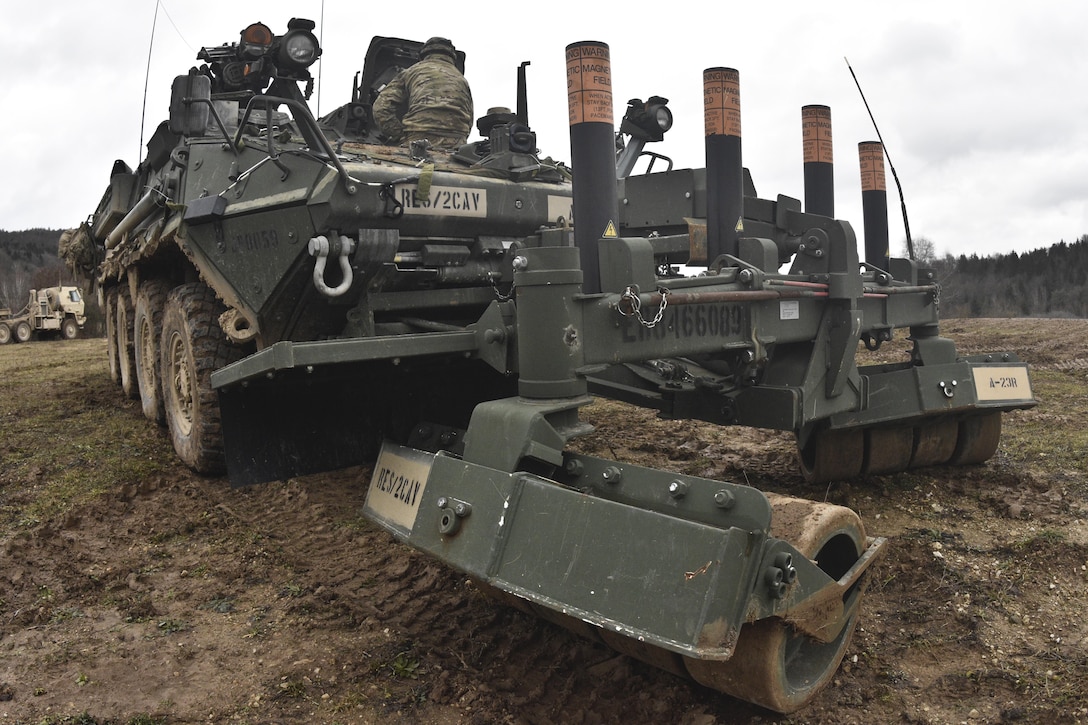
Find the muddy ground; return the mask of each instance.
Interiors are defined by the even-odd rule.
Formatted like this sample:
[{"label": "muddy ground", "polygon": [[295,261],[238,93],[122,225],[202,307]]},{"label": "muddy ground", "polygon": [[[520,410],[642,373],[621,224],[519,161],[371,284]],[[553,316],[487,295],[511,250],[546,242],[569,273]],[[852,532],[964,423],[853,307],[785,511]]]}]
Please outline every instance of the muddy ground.
[{"label": "muddy ground", "polygon": [[665,420],[618,404],[597,402],[584,413],[598,430],[576,445],[593,454],[852,506],[872,534],[888,537],[887,553],[875,570],[856,636],[836,677],[808,708],[789,717],[771,714],[622,656],[488,599],[466,578],[404,547],[362,517],[366,467],[234,491],[224,479],[201,478],[175,462],[167,438],[108,378],[104,340],[32,343],[0,347],[0,723],[625,723],[1088,723],[1088,438],[1082,428],[1088,420],[1088,321],[954,320],[943,326],[962,352],[1014,349],[1030,363],[1039,407],[1006,416],[1003,443],[991,462],[961,469],[943,467],[815,487],[805,485],[796,469],[789,435]]}]

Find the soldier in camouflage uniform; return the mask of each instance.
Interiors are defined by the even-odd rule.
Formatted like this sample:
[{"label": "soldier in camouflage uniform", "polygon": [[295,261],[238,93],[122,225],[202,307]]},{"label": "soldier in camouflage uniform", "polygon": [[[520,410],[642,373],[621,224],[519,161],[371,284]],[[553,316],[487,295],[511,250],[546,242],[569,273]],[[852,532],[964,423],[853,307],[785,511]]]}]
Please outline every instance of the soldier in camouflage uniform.
[{"label": "soldier in camouflage uniform", "polygon": [[408,145],[413,141],[428,140],[432,148],[455,149],[466,142],[473,120],[473,104],[469,85],[456,65],[456,50],[448,39],[436,37],[427,41],[420,50],[420,60],[399,73],[382,91],[374,103],[373,114],[382,132],[393,144]]}]

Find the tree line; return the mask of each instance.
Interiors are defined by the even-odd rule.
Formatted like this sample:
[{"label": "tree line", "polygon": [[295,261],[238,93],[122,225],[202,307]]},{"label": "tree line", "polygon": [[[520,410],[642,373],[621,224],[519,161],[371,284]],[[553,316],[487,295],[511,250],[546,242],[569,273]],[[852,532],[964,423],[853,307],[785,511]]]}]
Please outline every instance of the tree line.
[{"label": "tree line", "polygon": [[[922,237],[913,241],[917,261],[933,268],[941,285],[941,317],[1049,317],[1088,318],[1088,233],[1071,243],[1062,242],[1021,254],[938,256],[931,241]],[[58,241],[62,230],[37,228],[23,231],[0,231],[0,308],[22,309],[31,290],[63,284],[78,284],[58,256]]]},{"label": "tree line", "polygon": [[971,317],[1037,317],[1088,318],[1088,233],[1072,243],[1061,241],[1048,247],[1026,252],[981,257],[976,254],[953,256],[949,254],[935,259],[920,259],[934,268],[941,286],[941,313],[944,318]]}]

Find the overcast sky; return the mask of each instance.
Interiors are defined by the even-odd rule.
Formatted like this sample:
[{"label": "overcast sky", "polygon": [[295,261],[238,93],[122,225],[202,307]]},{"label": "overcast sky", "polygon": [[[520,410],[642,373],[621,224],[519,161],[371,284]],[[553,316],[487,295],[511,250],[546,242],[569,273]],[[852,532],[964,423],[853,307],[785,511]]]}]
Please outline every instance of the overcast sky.
[{"label": "overcast sky", "polygon": [[[473,3],[424,0],[396,3],[301,0],[246,3],[204,0],[161,0],[156,22],[156,0],[112,0],[106,3],[55,0],[5,8],[7,72],[0,88],[5,125],[0,134],[4,194],[0,194],[0,230],[74,227],[92,213],[101,197],[114,159],[139,162],[145,79],[150,58],[143,141],[166,115],[171,79],[193,65],[199,47],[236,41],[242,27],[259,20],[281,34],[292,16],[317,20],[325,54],[315,69],[322,81],[310,107],[325,113],[346,101],[372,35],[420,39],[444,34],[467,54],[466,68],[478,116],[493,106],[515,106],[516,66],[528,60],[530,122],[544,154],[569,161],[564,52],[569,43],[593,40],[610,46],[616,123],[631,97],[666,96],[677,119],[674,128],[654,150],[672,157],[678,168],[704,166],[702,70],[730,66],[740,72],[744,160],[762,197],[803,196],[800,108],[808,103],[830,105],[834,128],[837,215],[862,234],[857,143],[877,138],[844,59],[848,58],[868,99],[905,192],[911,233],[932,240],[938,254],[1023,252],[1088,234],[1088,42],[1088,3],[1048,0],[1002,4],[969,0],[888,3],[854,2],[641,3],[652,13],[623,10],[624,4],[579,2]],[[901,253],[904,236],[897,192],[889,169],[888,190],[893,255]]]}]

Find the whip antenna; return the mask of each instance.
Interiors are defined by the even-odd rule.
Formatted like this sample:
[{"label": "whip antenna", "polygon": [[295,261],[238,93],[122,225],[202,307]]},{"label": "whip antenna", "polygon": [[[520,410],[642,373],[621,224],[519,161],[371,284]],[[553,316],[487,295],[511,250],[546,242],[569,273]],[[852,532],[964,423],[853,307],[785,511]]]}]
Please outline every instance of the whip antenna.
[{"label": "whip antenna", "polygon": [[890,169],[898,190],[905,232],[908,255],[911,260],[915,259],[914,249],[910,231],[908,218],[904,195],[901,184],[875,119],[855,73],[848,60],[844,57],[846,63],[868,113],[885,154]]},{"label": "whip antenna", "polygon": [[[323,88],[322,78],[323,64],[319,58],[317,73],[317,97],[316,101],[317,117],[320,118],[321,100],[321,95]],[[324,45],[323,37],[324,21],[324,0],[321,1],[319,40],[319,44],[323,49]]]},{"label": "whip antenna", "polygon": [[157,18],[160,2],[160,0],[156,0],[155,10],[153,18],[153,22],[147,60],[147,67],[145,73],[145,82],[141,118],[139,147],[137,156],[138,162],[142,160],[143,146],[143,138],[145,127],[148,88],[149,82],[151,60],[154,43],[155,32],[157,25]]}]

